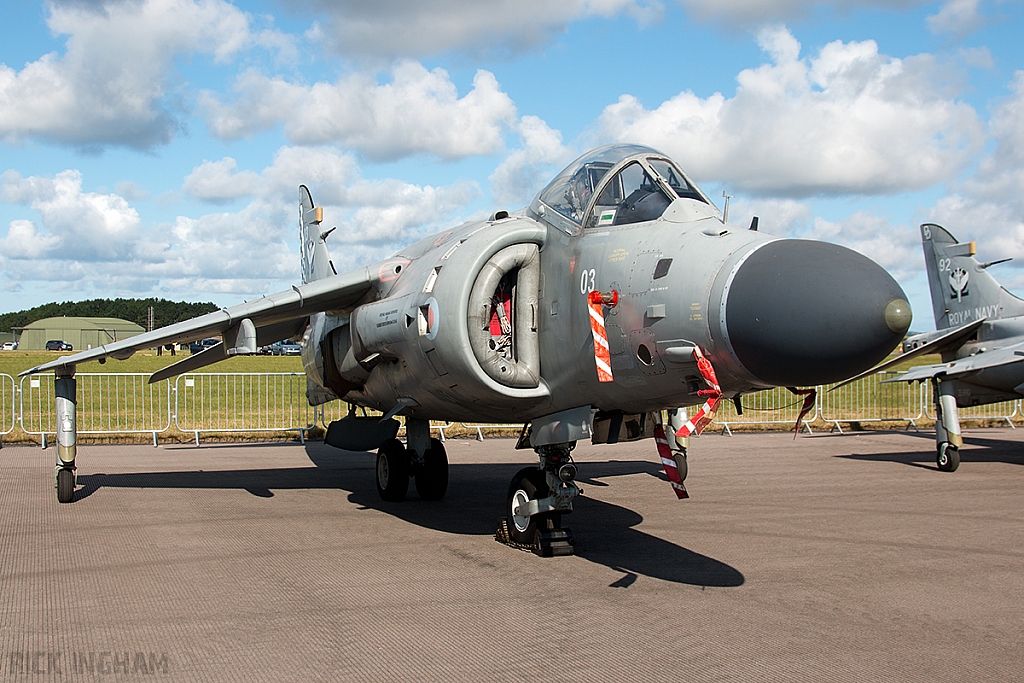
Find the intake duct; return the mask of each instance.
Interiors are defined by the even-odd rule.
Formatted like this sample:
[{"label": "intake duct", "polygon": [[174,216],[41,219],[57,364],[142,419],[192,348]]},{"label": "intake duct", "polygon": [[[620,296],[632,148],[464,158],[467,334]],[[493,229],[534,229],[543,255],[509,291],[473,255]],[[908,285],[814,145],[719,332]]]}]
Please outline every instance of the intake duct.
[{"label": "intake duct", "polygon": [[538,336],[538,304],[540,273],[540,254],[537,244],[523,243],[501,249],[488,260],[479,273],[471,291],[468,308],[468,323],[470,344],[477,361],[486,374],[498,383],[515,388],[534,388],[540,385],[540,358]]}]

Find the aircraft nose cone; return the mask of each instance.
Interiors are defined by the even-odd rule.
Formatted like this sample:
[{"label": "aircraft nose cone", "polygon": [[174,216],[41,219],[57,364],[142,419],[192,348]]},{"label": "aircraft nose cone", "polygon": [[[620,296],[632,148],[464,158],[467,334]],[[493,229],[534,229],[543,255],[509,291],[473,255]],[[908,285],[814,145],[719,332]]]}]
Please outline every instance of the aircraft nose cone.
[{"label": "aircraft nose cone", "polygon": [[807,240],[776,240],[754,251],[736,271],[726,295],[725,324],[735,356],[751,374],[768,384],[787,386],[807,386],[841,381],[871,367],[885,356],[901,341],[911,322],[911,312],[903,290],[885,270],[863,255],[839,245]]}]

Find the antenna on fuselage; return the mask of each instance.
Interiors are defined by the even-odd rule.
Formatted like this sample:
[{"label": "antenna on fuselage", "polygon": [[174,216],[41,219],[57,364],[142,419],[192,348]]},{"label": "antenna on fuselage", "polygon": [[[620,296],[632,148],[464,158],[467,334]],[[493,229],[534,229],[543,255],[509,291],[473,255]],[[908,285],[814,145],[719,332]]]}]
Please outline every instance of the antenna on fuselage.
[{"label": "antenna on fuselage", "polygon": [[725,199],[722,221],[725,225],[728,221],[729,200],[734,196],[726,194],[726,190],[721,193]]}]

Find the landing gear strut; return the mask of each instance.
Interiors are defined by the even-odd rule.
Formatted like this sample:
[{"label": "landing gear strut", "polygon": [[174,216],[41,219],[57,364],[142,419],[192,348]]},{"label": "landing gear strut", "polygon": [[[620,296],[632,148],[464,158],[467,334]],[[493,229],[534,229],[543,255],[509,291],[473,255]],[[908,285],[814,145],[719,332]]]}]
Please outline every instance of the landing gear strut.
[{"label": "landing gear strut", "polygon": [[444,445],[440,440],[429,437],[429,421],[409,418],[406,424],[409,446],[404,445],[397,439],[389,439],[378,450],[376,469],[376,481],[378,493],[383,500],[391,502],[403,501],[407,495],[410,476],[414,478],[417,492],[422,500],[442,500],[448,487],[448,461]]},{"label": "landing gear strut", "polygon": [[77,447],[76,406],[76,381],[73,367],[68,371],[58,372],[55,378],[55,400],[57,416],[57,460],[55,472],[55,486],[59,503],[69,503],[73,501],[76,486],[75,463]]},{"label": "landing gear strut", "polygon": [[953,383],[949,381],[941,381],[937,378],[932,378],[932,384],[936,415],[936,445],[937,455],[936,460],[938,469],[945,472],[953,472],[959,467],[960,461],[959,449],[963,444]]},{"label": "landing gear strut", "polygon": [[528,467],[519,471],[510,483],[507,497],[505,526],[509,540],[516,544],[530,547],[534,553],[545,557],[571,555],[574,551],[571,529],[561,527],[561,516],[572,511],[572,500],[582,492],[574,481],[577,471],[570,454],[576,443],[541,446],[536,449],[541,461],[539,467]]}]

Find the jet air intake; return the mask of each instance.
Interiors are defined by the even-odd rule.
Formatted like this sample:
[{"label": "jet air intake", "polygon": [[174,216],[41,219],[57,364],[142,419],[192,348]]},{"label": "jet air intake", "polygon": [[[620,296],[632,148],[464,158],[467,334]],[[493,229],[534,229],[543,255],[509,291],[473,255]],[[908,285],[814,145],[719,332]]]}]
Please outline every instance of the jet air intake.
[{"label": "jet air intake", "polygon": [[770,385],[807,386],[831,383],[851,377],[880,361],[901,341],[911,322],[911,312],[903,290],[885,270],[863,255],[844,247],[817,241],[784,239],[768,242],[748,255],[732,272],[726,286],[723,326],[735,357],[756,378]]}]

